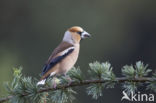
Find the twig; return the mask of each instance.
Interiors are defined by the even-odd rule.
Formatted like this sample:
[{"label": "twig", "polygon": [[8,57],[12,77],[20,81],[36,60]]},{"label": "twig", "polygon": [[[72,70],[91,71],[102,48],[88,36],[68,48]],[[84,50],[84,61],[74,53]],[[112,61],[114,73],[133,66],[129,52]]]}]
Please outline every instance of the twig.
[{"label": "twig", "polygon": [[7,96],[9,97],[2,98],[0,99],[0,103],[6,102],[7,101],[13,97],[14,96]]},{"label": "twig", "polygon": [[[104,83],[109,81],[111,80],[102,80],[96,79],[98,80],[84,80],[81,82],[72,82],[69,86],[68,84],[64,85],[59,85],[55,88],[50,87],[48,88],[41,89],[37,92],[40,93],[45,92],[58,90],[64,88],[74,87],[87,85],[91,84]],[[156,81],[156,78],[152,78],[148,77],[140,78],[129,79],[125,77],[121,77],[119,78],[120,77],[117,78],[113,81],[111,82],[116,82],[120,83],[127,82],[141,82],[142,83],[147,82],[151,82]],[[2,103],[7,101],[12,98],[13,98],[13,96],[9,96],[5,98],[1,98],[0,101],[0,103]],[[30,94],[24,94],[21,96],[26,96]]]}]

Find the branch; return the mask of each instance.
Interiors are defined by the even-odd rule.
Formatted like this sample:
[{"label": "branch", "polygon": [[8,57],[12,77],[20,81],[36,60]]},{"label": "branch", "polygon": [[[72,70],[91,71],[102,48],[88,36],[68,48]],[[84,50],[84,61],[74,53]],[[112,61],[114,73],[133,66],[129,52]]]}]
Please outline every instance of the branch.
[{"label": "branch", "polygon": [[12,96],[7,96],[9,97],[3,98],[0,99],[0,103],[6,102],[7,101],[12,98],[14,97]]},{"label": "branch", "polygon": [[[68,84],[60,86],[55,87],[57,88],[50,87],[42,89],[39,90],[38,93],[47,92],[49,91],[53,91],[57,90],[62,89],[73,87],[81,86],[93,84],[104,83],[109,82],[111,81],[109,80],[103,80],[98,79],[94,80],[85,80],[81,82],[72,82],[69,86]],[[125,77],[118,77],[114,80],[110,82],[113,82],[121,83],[128,82],[137,82],[141,83],[148,82],[152,82],[156,81],[156,78],[145,77],[132,79],[129,79]],[[0,101],[0,103],[1,103],[5,102],[14,97],[15,96],[9,96],[5,98],[1,98]],[[26,96],[30,94],[24,94],[21,96]]]},{"label": "branch", "polygon": [[[148,66],[139,61],[134,66],[132,65],[128,66],[128,65],[122,67],[121,71],[123,76],[124,77],[116,77],[112,70],[112,68],[111,64],[107,62],[103,63],[96,62],[92,63],[89,63],[90,68],[87,73],[89,80],[86,80],[83,76],[81,72],[80,68],[72,68],[67,74],[72,80],[72,81],[69,85],[69,80],[63,76],[60,76],[59,79],[54,79],[50,78],[46,81],[46,85],[40,86],[35,86],[38,81],[36,78],[28,77],[23,76],[21,72],[22,69],[14,69],[14,77],[11,83],[9,83],[5,86],[9,94],[8,93],[9,96],[5,98],[0,98],[0,103],[2,103],[8,101],[13,102],[13,103],[18,101],[18,103],[27,103],[31,102],[36,103],[43,103],[46,101],[58,103],[72,102],[74,98],[73,94],[77,93],[71,89],[74,87],[87,85],[87,91],[88,95],[91,95],[93,99],[97,99],[100,96],[102,96],[102,90],[105,88],[114,88],[115,84],[121,84],[124,90],[128,95],[132,92],[136,92],[138,87],[141,86],[146,86],[146,90],[151,90],[155,92],[156,92],[156,73],[153,73],[151,77],[149,74],[152,70],[147,68]],[[58,83],[56,88],[52,88],[54,83],[50,81],[54,81]],[[145,84],[147,85],[142,85]]]}]

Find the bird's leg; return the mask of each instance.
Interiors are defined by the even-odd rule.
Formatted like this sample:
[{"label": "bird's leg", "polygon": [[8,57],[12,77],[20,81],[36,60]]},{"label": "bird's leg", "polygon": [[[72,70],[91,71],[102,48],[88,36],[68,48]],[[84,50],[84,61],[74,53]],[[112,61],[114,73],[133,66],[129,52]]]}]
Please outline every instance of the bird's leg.
[{"label": "bird's leg", "polygon": [[53,77],[52,82],[53,89],[54,88],[56,88],[56,77]]},{"label": "bird's leg", "polygon": [[64,75],[65,77],[68,81],[68,85],[70,85],[72,81],[72,80],[67,74],[66,76],[66,72]]}]

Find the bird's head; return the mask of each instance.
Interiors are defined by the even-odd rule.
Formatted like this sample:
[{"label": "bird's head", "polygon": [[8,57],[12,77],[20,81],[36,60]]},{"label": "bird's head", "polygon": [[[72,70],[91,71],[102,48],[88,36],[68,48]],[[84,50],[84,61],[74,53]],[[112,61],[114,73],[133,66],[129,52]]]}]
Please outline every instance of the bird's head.
[{"label": "bird's head", "polygon": [[63,40],[64,41],[71,43],[79,43],[81,39],[86,39],[84,38],[90,37],[90,34],[82,29],[82,28],[78,26],[74,26],[70,28],[65,32]]}]

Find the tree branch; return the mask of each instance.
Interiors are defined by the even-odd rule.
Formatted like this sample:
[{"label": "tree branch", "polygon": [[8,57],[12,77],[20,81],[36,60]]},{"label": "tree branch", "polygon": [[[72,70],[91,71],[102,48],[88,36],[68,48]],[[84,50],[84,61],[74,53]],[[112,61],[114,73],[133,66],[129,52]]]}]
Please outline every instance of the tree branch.
[{"label": "tree branch", "polygon": [[[84,80],[81,82],[77,82],[73,81],[70,85],[66,84],[67,85],[59,85],[55,88],[50,87],[48,88],[41,89],[37,92],[39,93],[58,90],[61,89],[65,89],[66,88],[73,87],[82,86],[91,84],[104,83],[111,81],[109,80],[102,80],[98,79],[96,80]],[[142,83],[147,82],[151,82],[156,81],[156,78],[147,77],[143,77],[139,78],[129,79],[125,77],[118,77],[113,81],[110,82],[114,82],[120,83],[127,82],[138,82]],[[5,98],[1,98],[0,101],[0,103],[1,103],[5,102],[14,97],[15,96],[9,96]],[[30,94],[24,94],[21,96],[26,96]]]}]

